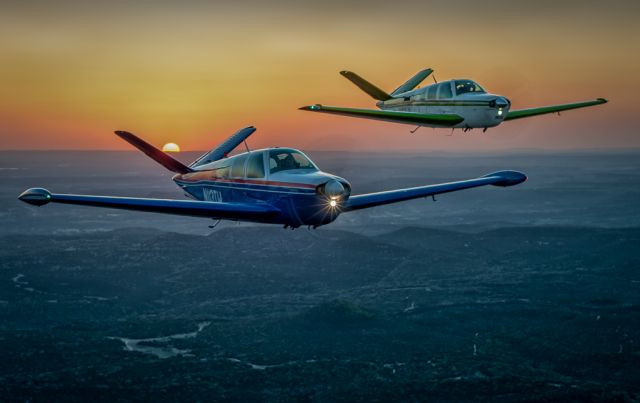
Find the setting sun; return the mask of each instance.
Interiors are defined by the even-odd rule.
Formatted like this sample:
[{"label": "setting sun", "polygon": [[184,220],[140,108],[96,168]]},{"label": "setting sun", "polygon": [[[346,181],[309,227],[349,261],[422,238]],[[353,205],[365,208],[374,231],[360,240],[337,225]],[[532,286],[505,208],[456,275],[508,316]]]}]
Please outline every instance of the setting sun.
[{"label": "setting sun", "polygon": [[163,146],[162,151],[167,152],[180,152],[180,148],[177,144],[173,143],[168,143]]}]

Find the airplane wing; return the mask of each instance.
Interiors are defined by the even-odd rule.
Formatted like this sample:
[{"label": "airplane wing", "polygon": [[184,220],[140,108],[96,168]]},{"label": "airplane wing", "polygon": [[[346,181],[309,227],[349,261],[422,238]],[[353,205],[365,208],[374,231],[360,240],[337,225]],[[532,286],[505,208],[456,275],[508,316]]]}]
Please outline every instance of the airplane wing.
[{"label": "airplane wing", "polygon": [[242,220],[262,220],[276,217],[280,214],[279,210],[268,204],[246,203],[210,202],[200,201],[164,199],[120,197],[66,194],[55,194],[41,188],[31,188],[22,193],[18,198],[22,201],[37,206],[41,206],[51,202],[55,203],[101,207],[150,212],[221,219]]},{"label": "airplane wing", "polygon": [[501,186],[503,187],[516,185],[525,181],[527,178],[524,174],[516,171],[499,171],[474,179],[433,185],[395,190],[366,194],[352,196],[348,198],[342,210],[344,212],[362,209],[414,199],[426,197],[487,185]]},{"label": "airplane wing", "polygon": [[348,108],[325,106],[317,104],[316,105],[306,106],[299,108],[301,110],[354,117],[415,125],[437,125],[445,127],[449,127],[454,126],[464,120],[461,116],[454,114],[424,114],[412,112],[389,111],[366,109],[360,109]]},{"label": "airplane wing", "polygon": [[566,104],[548,106],[518,110],[510,110],[504,120],[505,121],[517,119],[552,113],[557,113],[562,111],[586,107],[603,104],[609,102],[603,98],[598,98],[598,99],[590,101]]}]

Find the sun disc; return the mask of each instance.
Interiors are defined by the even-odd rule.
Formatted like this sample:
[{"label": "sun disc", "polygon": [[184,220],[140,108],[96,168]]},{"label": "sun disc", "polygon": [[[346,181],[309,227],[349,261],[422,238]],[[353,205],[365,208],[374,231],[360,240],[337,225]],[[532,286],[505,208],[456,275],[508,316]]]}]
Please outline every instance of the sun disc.
[{"label": "sun disc", "polygon": [[180,152],[180,147],[175,143],[168,143],[163,146],[162,151],[167,152]]}]

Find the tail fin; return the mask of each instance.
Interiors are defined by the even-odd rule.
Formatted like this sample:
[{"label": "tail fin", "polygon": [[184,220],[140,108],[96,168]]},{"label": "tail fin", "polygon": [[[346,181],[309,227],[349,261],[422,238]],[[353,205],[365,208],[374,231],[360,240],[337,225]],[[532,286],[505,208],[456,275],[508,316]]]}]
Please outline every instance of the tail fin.
[{"label": "tail fin", "polygon": [[193,172],[193,170],[173,158],[167,154],[148,143],[131,133],[124,131],[116,131],[114,133],[143,152],[148,156],[172,172],[183,174]]},{"label": "tail fin", "polygon": [[348,71],[341,71],[340,74],[344,76],[369,95],[376,100],[385,101],[393,98],[387,93],[376,86],[367,81],[358,75],[352,72]]},{"label": "tail fin", "polygon": [[250,126],[239,130],[217,147],[195,160],[190,166],[192,168],[212,162],[224,158],[234,149],[254,132],[256,131],[256,127]]},{"label": "tail fin", "polygon": [[405,92],[412,90],[431,74],[433,70],[429,68],[420,71],[390,94],[392,96],[396,96]]}]

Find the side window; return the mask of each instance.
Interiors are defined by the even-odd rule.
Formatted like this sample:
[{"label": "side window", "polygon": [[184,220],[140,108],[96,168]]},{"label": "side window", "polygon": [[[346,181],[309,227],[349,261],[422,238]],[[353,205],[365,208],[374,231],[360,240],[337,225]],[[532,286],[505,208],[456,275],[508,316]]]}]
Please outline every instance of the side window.
[{"label": "side window", "polygon": [[238,157],[233,161],[233,164],[231,170],[231,177],[236,178],[243,178],[244,176],[244,165],[247,158],[247,157],[248,156],[245,155]]},{"label": "side window", "polygon": [[265,174],[263,159],[263,152],[252,153],[247,163],[246,172],[247,178],[264,178]]},{"label": "side window", "polygon": [[438,98],[441,99],[445,99],[452,98],[451,82],[447,82],[445,83],[441,83],[440,86]]},{"label": "side window", "polygon": [[429,87],[427,91],[427,99],[432,100],[432,99],[436,99],[436,94],[438,87],[438,85],[433,85]]}]

